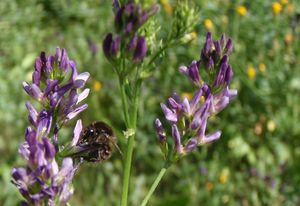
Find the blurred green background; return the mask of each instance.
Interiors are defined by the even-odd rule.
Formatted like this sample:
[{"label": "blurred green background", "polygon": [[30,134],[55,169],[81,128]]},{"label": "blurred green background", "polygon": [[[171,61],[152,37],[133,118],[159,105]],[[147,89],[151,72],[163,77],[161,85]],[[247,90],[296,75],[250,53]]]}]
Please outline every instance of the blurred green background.
[{"label": "blurred green background", "polygon": [[[278,205],[291,206],[300,204],[300,42],[300,2],[288,0],[252,0],[245,1],[231,0],[193,1],[200,10],[199,23],[192,35],[195,39],[188,44],[180,45],[166,51],[164,59],[154,75],[144,83],[140,108],[136,148],[134,153],[133,176],[130,191],[130,204],[138,206],[163,163],[153,128],[154,117],[163,116],[158,103],[166,101],[167,97],[175,90],[183,96],[190,96],[193,90],[186,78],[179,74],[178,67],[183,64],[188,65],[194,58],[198,60],[207,30],[212,31],[215,38],[219,38],[223,32],[234,40],[235,48],[230,60],[234,71],[233,88],[238,89],[238,96],[235,101],[211,122],[208,128],[212,130],[217,128],[223,131],[221,139],[212,145],[200,148],[170,168],[148,205],[166,206],[223,205]],[[116,75],[104,57],[101,43],[106,33],[113,30],[113,14],[110,0],[61,1],[57,0],[1,0],[0,5],[0,185],[0,205],[10,206],[17,205],[21,198],[17,190],[10,182],[11,167],[24,164],[17,151],[18,145],[24,140],[24,131],[27,124],[27,112],[24,104],[29,98],[22,89],[22,80],[30,81],[35,59],[41,51],[54,54],[56,46],[67,49],[70,58],[76,60],[79,72],[88,71],[91,75],[88,85],[92,92],[87,100],[89,107],[81,116],[85,125],[96,120],[106,121],[114,127],[120,138],[125,127],[122,120],[122,114]],[[70,201],[71,205],[118,205],[119,201],[122,167],[121,156],[115,153],[112,159],[102,164],[87,164],[81,167],[74,180],[75,194]],[[160,35],[163,39],[170,28],[170,19],[176,3],[170,0],[160,0],[161,10],[156,16],[160,26]],[[73,120],[62,132],[61,138],[69,138],[75,123]],[[157,1],[147,0],[148,4]],[[124,146],[120,139],[120,147]]]}]

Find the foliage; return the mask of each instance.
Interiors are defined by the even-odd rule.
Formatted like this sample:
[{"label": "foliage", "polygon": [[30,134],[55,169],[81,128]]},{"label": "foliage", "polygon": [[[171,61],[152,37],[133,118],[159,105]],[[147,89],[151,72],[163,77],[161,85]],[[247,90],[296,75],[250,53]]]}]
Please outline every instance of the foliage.
[{"label": "foliage", "polygon": [[[201,148],[179,162],[169,170],[151,199],[149,205],[266,205],[296,205],[300,203],[299,194],[300,136],[299,122],[300,118],[300,78],[299,74],[300,44],[300,24],[299,20],[300,4],[296,1],[279,1],[282,10],[274,12],[273,1],[206,1],[193,1],[200,9],[199,25],[195,27],[194,32],[183,37],[185,44],[174,46],[163,53],[164,58],[159,67],[154,69],[154,75],[143,85],[137,135],[137,143],[134,158],[135,162],[133,173],[135,178],[131,180],[131,194],[130,205],[138,205],[163,164],[153,125],[154,118],[163,115],[158,105],[171,95],[173,89],[180,90],[182,96],[188,96],[191,91],[190,83],[178,73],[179,66],[188,64],[199,57],[207,30],[213,31],[214,37],[219,37],[223,32],[234,40],[235,46],[231,59],[234,75],[232,87],[240,92],[230,108],[220,113],[208,130],[222,129],[222,138],[213,145]],[[76,60],[78,68],[91,73],[91,79],[87,86],[91,88],[90,96],[87,100],[89,107],[81,117],[85,126],[98,119],[109,123],[115,128],[125,129],[121,116],[122,112],[120,100],[117,93],[111,91],[118,91],[117,79],[102,52],[102,40],[113,23],[111,1],[104,0],[68,1],[33,0],[29,1],[9,0],[2,0],[0,4],[0,96],[0,153],[1,157],[0,184],[4,189],[0,196],[0,205],[17,205],[21,198],[14,186],[10,183],[12,165],[21,165],[22,162],[17,155],[18,144],[23,139],[26,122],[25,94],[22,90],[22,81],[29,80],[35,58],[41,50],[54,52],[57,45],[66,48],[71,58]],[[122,165],[121,157],[116,151],[113,158],[102,164],[88,164],[82,167],[74,179],[75,194],[71,201],[72,205],[119,205],[120,188]],[[160,0],[161,9],[151,26],[158,36],[166,40],[173,25],[169,22],[175,9],[176,1]],[[61,135],[67,138],[71,136],[73,123],[66,126]],[[146,7],[154,1],[141,1]],[[122,130],[115,130],[117,136],[123,134]],[[239,6],[244,6],[246,10],[240,11]],[[160,30],[156,30],[159,24]]]}]

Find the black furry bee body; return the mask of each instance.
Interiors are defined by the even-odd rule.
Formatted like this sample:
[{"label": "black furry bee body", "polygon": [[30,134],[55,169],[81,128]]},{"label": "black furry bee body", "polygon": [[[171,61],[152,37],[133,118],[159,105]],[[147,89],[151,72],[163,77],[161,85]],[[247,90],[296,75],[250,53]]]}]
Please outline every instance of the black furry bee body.
[{"label": "black furry bee body", "polygon": [[98,121],[93,123],[88,126],[82,131],[81,135],[77,144],[79,146],[84,147],[86,146],[90,148],[85,154],[85,155],[81,157],[86,161],[91,162],[102,162],[110,158],[112,154],[112,148],[115,144],[116,147],[116,139],[113,132],[112,128],[107,124],[101,121]]}]

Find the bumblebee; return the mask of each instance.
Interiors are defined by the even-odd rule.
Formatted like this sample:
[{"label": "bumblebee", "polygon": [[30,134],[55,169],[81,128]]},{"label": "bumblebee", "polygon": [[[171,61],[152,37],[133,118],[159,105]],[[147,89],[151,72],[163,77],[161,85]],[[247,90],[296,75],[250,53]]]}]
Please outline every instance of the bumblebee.
[{"label": "bumblebee", "polygon": [[88,162],[102,162],[110,158],[112,154],[113,148],[114,147],[118,149],[121,154],[123,154],[117,145],[117,143],[116,138],[112,129],[109,125],[101,121],[96,121],[85,128],[82,132],[78,141],[77,146],[82,147],[86,147],[88,148],[81,157],[81,154],[80,157],[84,160]]}]

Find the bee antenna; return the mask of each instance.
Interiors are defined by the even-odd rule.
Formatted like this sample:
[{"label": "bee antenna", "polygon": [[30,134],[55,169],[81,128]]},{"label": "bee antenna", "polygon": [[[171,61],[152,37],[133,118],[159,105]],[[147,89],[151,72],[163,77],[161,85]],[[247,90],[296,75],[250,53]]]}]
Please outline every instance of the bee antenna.
[{"label": "bee antenna", "polygon": [[117,149],[120,154],[121,154],[121,155],[123,159],[123,154],[121,150],[117,144],[118,143],[113,142],[115,143],[113,143],[114,145]]}]

